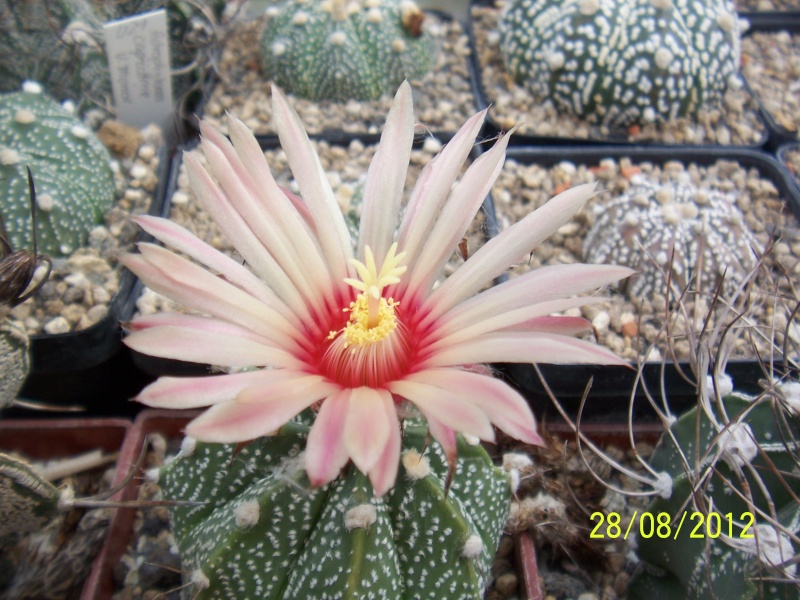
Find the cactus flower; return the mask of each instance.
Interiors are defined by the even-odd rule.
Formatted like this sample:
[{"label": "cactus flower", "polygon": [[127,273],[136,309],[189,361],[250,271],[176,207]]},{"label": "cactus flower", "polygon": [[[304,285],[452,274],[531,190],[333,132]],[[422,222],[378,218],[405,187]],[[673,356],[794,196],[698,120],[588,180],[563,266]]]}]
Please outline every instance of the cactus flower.
[{"label": "cactus flower", "polygon": [[221,366],[232,372],[214,377],[163,377],[143,390],[137,400],[151,406],[181,409],[210,406],[187,426],[187,434],[205,442],[245,442],[271,433],[310,406],[317,413],[306,444],[305,467],[313,486],[333,481],[350,459],[369,478],[377,495],[385,494],[395,483],[402,439],[398,416],[409,402],[425,417],[431,434],[442,446],[452,466],[455,460],[457,431],[488,441],[494,439],[494,426],[527,443],[540,443],[533,414],[520,394],[476,365],[491,362],[622,363],[611,351],[573,336],[592,328],[584,319],[552,315],[597,299],[570,297],[630,275],[628,268],[605,265],[564,265],[542,268],[483,291],[486,286],[569,219],[593,193],[592,185],[567,190],[487,243],[443,281],[439,278],[502,167],[508,138],[502,138],[472,164],[454,186],[482,124],[485,112],[474,115],[421,173],[404,211],[401,206],[414,132],[410,85],[404,83],[397,92],[365,183],[359,239],[354,243],[314,150],[298,117],[280,91],[273,87],[274,114],[281,144],[299,187],[299,197],[277,185],[254,137],[241,121],[229,119],[230,139],[203,123],[201,145],[207,165],[190,153],[184,158],[193,191],[234,244],[247,267],[213,249],[176,224],[154,217],[138,217],[138,224],[181,255],[153,244],[140,244],[140,253],[126,256],[125,264],[155,291],[184,304],[198,314],[159,314],[132,321],[126,345],[145,354]]}]

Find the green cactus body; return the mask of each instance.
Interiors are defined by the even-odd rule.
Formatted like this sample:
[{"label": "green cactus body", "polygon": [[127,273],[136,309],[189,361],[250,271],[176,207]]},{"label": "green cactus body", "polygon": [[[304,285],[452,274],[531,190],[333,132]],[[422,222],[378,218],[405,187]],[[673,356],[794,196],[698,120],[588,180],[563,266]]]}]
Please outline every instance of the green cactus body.
[{"label": "green cactus body", "polygon": [[[654,470],[668,473],[673,479],[673,491],[668,499],[660,498],[651,503],[645,511],[656,517],[660,512],[675,517],[668,536],[638,537],[637,554],[647,567],[633,578],[628,593],[629,600],[655,600],[680,598],[709,599],[800,598],[800,586],[757,558],[755,540],[742,537],[761,531],[759,542],[765,550],[775,530],[756,514],[756,510],[730,490],[723,477],[738,489],[752,494],[754,506],[770,514],[772,504],[779,522],[789,530],[796,532],[800,514],[800,502],[792,498],[800,493],[800,482],[792,473],[796,472],[797,449],[797,417],[768,402],[753,405],[751,399],[731,395],[722,400],[732,424],[738,415],[743,415],[742,422],[749,426],[746,436],[757,444],[758,449],[751,463],[763,482],[763,487],[756,482],[747,465],[742,470],[748,491],[726,461],[719,458],[719,446],[715,440],[717,433],[704,413],[695,408],[675,421],[668,436],[664,434],[649,463]],[[725,536],[732,532],[732,546],[720,537],[710,537],[705,522],[701,527],[698,517],[692,517],[693,507],[691,501],[693,483],[715,462],[715,471],[708,480],[697,485],[705,496],[706,510],[720,515],[721,533]],[[773,565],[789,559],[796,553],[785,537],[783,559],[775,557]],[[690,463],[687,471],[676,447],[676,442]],[[695,451],[699,452],[700,464],[695,466]],[[715,519],[710,530],[712,535],[717,531]],[[774,475],[773,468],[783,473],[783,478]],[[685,512],[686,516],[679,531],[678,524]],[[746,512],[755,515],[752,523]]]},{"label": "green cactus body", "polygon": [[394,91],[403,80],[422,76],[429,70],[433,48],[432,38],[420,26],[422,14],[413,2],[393,0],[369,0],[358,2],[344,2],[340,0],[313,2],[290,0],[268,9],[266,26],[261,41],[261,62],[265,76],[273,80],[287,92],[315,101],[373,100]]},{"label": "green cactus body", "polygon": [[500,23],[502,57],[509,73],[532,92],[535,101],[551,100],[557,110],[612,127],[661,122],[695,114],[701,109],[718,104],[738,68],[740,52],[739,25],[733,4],[728,0],[510,0],[505,6]]},{"label": "green cactus body", "polygon": [[88,128],[52,99],[40,92],[37,84],[28,84],[25,91],[0,96],[0,210],[13,248],[34,248],[33,233],[30,221],[30,203],[26,167],[30,167],[36,182],[37,196],[37,237],[39,250],[52,256],[66,255],[85,245],[89,231],[101,222],[104,214],[113,204],[116,194],[114,179],[107,150]]},{"label": "green cactus body", "polygon": [[301,458],[309,426],[291,421],[274,436],[257,440],[237,452],[234,446],[184,442],[181,454],[163,469],[160,478],[165,499],[206,502],[199,506],[182,506],[171,508],[173,528],[187,578],[193,583],[185,591],[186,598],[246,598],[250,600],[280,598],[410,598],[451,599],[481,598],[511,498],[507,474],[494,466],[483,449],[460,441],[458,466],[448,495],[443,491],[448,467],[437,444],[426,445],[427,429],[406,425],[403,444],[404,458],[395,488],[384,498],[375,498],[367,478],[351,465],[342,476],[323,488],[310,489]]},{"label": "green cactus body", "polygon": [[9,406],[14,402],[29,372],[30,366],[29,339],[21,323],[7,318],[0,323],[0,410]]}]

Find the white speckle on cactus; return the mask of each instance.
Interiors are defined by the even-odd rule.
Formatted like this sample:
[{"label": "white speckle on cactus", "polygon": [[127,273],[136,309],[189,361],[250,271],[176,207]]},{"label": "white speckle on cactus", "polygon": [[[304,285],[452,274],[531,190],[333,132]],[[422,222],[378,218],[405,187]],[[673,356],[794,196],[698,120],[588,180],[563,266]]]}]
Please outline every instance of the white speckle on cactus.
[{"label": "white speckle on cactus", "polygon": [[409,478],[416,481],[425,478],[430,472],[430,465],[429,460],[414,449],[410,449],[402,455],[402,463],[405,468]]},{"label": "white speckle on cactus", "polygon": [[42,85],[38,82],[31,80],[27,80],[22,83],[21,90],[27,93],[41,94],[43,91]]},{"label": "white speckle on cactus", "polygon": [[366,19],[368,22],[377,24],[382,22],[383,18],[382,14],[378,8],[373,8],[368,10]]},{"label": "white speckle on cactus", "polygon": [[666,48],[662,47],[657,50],[654,57],[655,62],[658,67],[665,70],[669,68],[673,61],[674,57],[672,53]]},{"label": "white speckle on cactus", "polygon": [[64,100],[61,105],[64,110],[73,115],[76,113],[76,106],[74,102],[70,100]]},{"label": "white speckle on cactus", "polygon": [[[777,566],[794,557],[794,552],[791,542],[785,533],[777,531],[771,524],[757,524],[754,529],[754,538],[745,540],[744,547],[745,551],[756,556],[763,562],[772,566]],[[794,576],[796,572],[796,565],[792,564],[782,568],[790,575]]]},{"label": "white speckle on cactus", "polygon": [[524,471],[533,467],[534,463],[530,455],[520,452],[511,452],[503,455],[503,461],[502,463],[503,467],[506,471],[513,469]]},{"label": "white speckle on cactus", "polygon": [[551,70],[555,71],[563,67],[565,62],[565,57],[563,53],[558,51],[554,52],[550,52],[544,57],[547,63]]},{"label": "white speckle on cactus", "polygon": [[269,6],[265,11],[265,16],[269,18],[273,18],[279,15],[280,13],[280,9],[274,6]]},{"label": "white speckle on cactus", "polygon": [[521,477],[520,472],[516,469],[509,469],[508,472],[510,480],[510,487],[512,494],[516,494],[519,488],[521,481]]},{"label": "white speckle on cactus", "polygon": [[55,202],[51,194],[46,193],[42,193],[36,195],[36,204],[39,209],[44,212],[48,212],[52,210],[55,205]]},{"label": "white speckle on cactus", "polygon": [[580,0],[579,5],[579,9],[581,14],[588,16],[594,15],[600,8],[598,0]]},{"label": "white speckle on cactus", "polygon": [[284,43],[280,42],[276,42],[271,45],[271,51],[273,55],[277,57],[282,55],[287,51],[287,47]]},{"label": "white speckle on cactus", "polygon": [[205,575],[201,569],[197,569],[191,573],[190,579],[192,584],[196,586],[201,589],[208,589],[210,585],[210,579]]},{"label": "white speckle on cactus", "polygon": [[651,0],[652,5],[656,8],[660,10],[665,10],[671,7],[672,3],[672,0]]},{"label": "white speckle on cactus", "polygon": [[0,164],[7,166],[13,165],[19,163],[21,159],[19,153],[15,149],[4,147],[0,149]]},{"label": "white speckle on cactus", "polygon": [[404,41],[400,39],[393,40],[391,45],[392,49],[395,53],[399,54],[405,51],[407,47]]},{"label": "white speckle on cactus", "polygon": [[234,517],[237,527],[244,529],[249,529],[258,523],[260,516],[260,507],[258,501],[254,499],[243,502],[234,509]]},{"label": "white speckle on cactus", "polygon": [[85,127],[80,125],[76,125],[70,128],[70,133],[74,136],[79,139],[86,139],[89,135],[89,130]]},{"label": "white speckle on cactus", "polygon": [[339,31],[335,31],[330,35],[328,39],[329,43],[336,46],[340,46],[345,43],[347,38],[344,32]]},{"label": "white speckle on cactus", "polygon": [[462,549],[461,556],[471,560],[477,558],[484,551],[484,545],[480,536],[476,534],[473,534],[468,537]]},{"label": "white speckle on cactus", "polygon": [[658,496],[664,499],[668,499],[671,497],[673,489],[673,478],[666,472],[660,472],[656,475],[656,479],[653,484],[654,490],[657,492]]},{"label": "white speckle on cactus", "polygon": [[293,25],[301,26],[307,24],[309,20],[309,14],[301,11],[298,11],[293,17],[291,21]]},{"label": "white speckle on cactus", "polygon": [[717,443],[723,459],[733,468],[741,467],[750,463],[755,458],[758,453],[758,445],[756,444],[752,430],[747,423],[737,422],[731,424],[724,430],[720,434]]},{"label": "white speckle on cactus", "polygon": [[377,519],[376,507],[371,504],[361,504],[351,508],[346,511],[344,516],[345,524],[345,528],[349,531],[357,528],[368,529]]},{"label": "white speckle on cactus", "polygon": [[17,111],[15,117],[15,121],[20,124],[24,125],[33,123],[36,121],[36,117],[34,113],[29,110],[25,109],[21,109]]},{"label": "white speckle on cactus", "polygon": [[187,457],[192,456],[196,448],[197,440],[194,438],[189,436],[185,436],[181,442],[180,452],[182,457]]},{"label": "white speckle on cactus", "polygon": [[66,244],[63,244],[59,246],[59,250],[62,254],[66,255],[71,254],[72,250],[72,247]]}]

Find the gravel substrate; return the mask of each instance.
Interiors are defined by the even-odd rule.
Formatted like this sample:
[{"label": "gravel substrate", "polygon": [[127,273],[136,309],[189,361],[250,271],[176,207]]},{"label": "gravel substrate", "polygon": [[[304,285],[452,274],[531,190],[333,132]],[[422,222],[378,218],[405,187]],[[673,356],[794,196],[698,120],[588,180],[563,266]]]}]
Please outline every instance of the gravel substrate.
[{"label": "gravel substrate", "polygon": [[[111,161],[118,199],[105,216],[103,223],[90,231],[88,245],[77,250],[67,257],[52,257],[53,268],[49,278],[34,296],[11,311],[10,316],[22,323],[29,335],[40,334],[59,334],[83,330],[103,320],[108,313],[110,303],[119,291],[122,267],[118,259],[121,254],[130,250],[140,229],[130,221],[130,216],[148,212],[158,183],[159,157],[158,149],[163,143],[160,129],[153,125],[142,130],[129,156],[116,158]],[[38,280],[43,270],[34,277]]]},{"label": "gravel substrate", "polygon": [[635,126],[623,131],[612,131],[572,116],[559,114],[549,101],[538,102],[533,100],[530,93],[525,87],[514,82],[504,68],[498,45],[497,19],[499,10],[475,5],[472,9],[472,23],[485,99],[492,107],[490,118],[504,131],[518,124],[524,124],[521,134],[528,136],[597,140],[612,140],[620,142],[652,142],[672,144],[710,144],[756,146],[763,142],[766,132],[757,112],[757,102],[744,88],[729,89],[720,107],[701,111],[695,119],[681,118],[664,125]]},{"label": "gravel substrate", "polygon": [[[357,219],[360,207],[353,203],[354,198],[358,198],[371,160],[377,148],[377,144],[365,145],[360,140],[354,140],[347,146],[332,145],[323,141],[313,142],[338,202],[343,211]],[[182,163],[178,182],[178,188],[171,198],[172,205],[170,219],[188,229],[217,249],[233,254],[233,248],[210,217],[190,191],[187,177]],[[417,176],[421,170],[441,148],[441,142],[432,137],[423,137],[419,149],[412,151],[405,190],[407,200]],[[297,185],[293,178],[282,149],[266,150],[265,155],[278,184],[299,194]],[[146,287],[136,304],[139,314],[150,314],[154,312],[179,310],[175,304]],[[468,238],[468,248],[471,255],[485,240],[483,213],[479,211],[477,220],[473,223]],[[446,269],[447,274],[462,260],[454,247],[454,257]],[[203,161],[202,152],[196,151]],[[355,238],[355,231],[350,233]]]},{"label": "gravel substrate", "polygon": [[779,126],[784,128],[791,134],[797,135],[800,128],[800,34],[791,34],[785,30],[778,33],[756,32],[742,39],[742,73],[765,109]]},{"label": "gravel substrate", "polygon": [[[747,224],[754,233],[760,252],[769,240],[773,225],[777,225],[780,240],[766,258],[755,289],[750,294],[751,310],[739,323],[745,330],[736,343],[734,357],[754,359],[752,343],[762,358],[769,359],[773,350],[767,340],[774,329],[775,343],[782,344],[788,316],[798,300],[785,278],[778,275],[783,270],[796,290],[800,280],[800,230],[794,217],[784,210],[784,203],[771,181],[760,177],[756,169],[747,169],[734,162],[720,161],[709,167],[686,165],[674,160],[662,166],[645,162],[633,165],[629,159],[616,160],[606,159],[597,164],[577,164],[562,162],[550,168],[537,165],[526,166],[509,159],[493,190],[500,229],[518,220],[565,188],[582,183],[599,181],[602,192],[590,201],[586,208],[536,249],[528,262],[517,266],[512,275],[543,265],[583,262],[583,240],[605,203],[628,189],[632,177],[645,177],[654,183],[687,179],[699,187],[708,187],[731,193]],[[653,362],[671,356],[661,334],[665,319],[666,299],[660,294],[634,302],[621,293],[608,289],[608,301],[568,312],[576,316],[583,316],[592,322],[597,339],[625,359],[638,360],[645,348],[658,340],[656,349],[648,355]],[[687,331],[699,331],[710,304],[710,293],[706,292],[701,296],[687,295],[688,320],[673,315],[669,339],[677,359],[688,359],[691,345],[686,336]],[[800,342],[800,333],[795,324],[789,331],[794,343]],[[698,320],[692,323],[695,308]],[[707,325],[714,327],[713,319]]]},{"label": "gravel substrate", "polygon": [[[421,79],[410,81],[414,92],[415,118],[431,130],[437,132],[455,132],[474,111],[476,105],[470,82],[468,59],[470,52],[468,39],[459,22],[441,19],[435,15],[427,15],[425,25],[436,39],[438,51],[431,71]],[[243,22],[234,28],[224,48],[219,70],[221,78],[204,109],[203,117],[225,130],[225,111],[229,112],[241,119],[257,134],[274,133],[271,122],[271,82],[261,74],[259,64],[259,41],[264,19]],[[315,103],[292,96],[291,101],[309,133],[316,134],[324,131],[343,132],[350,134],[379,133],[391,105],[392,95],[374,101],[352,101],[345,103],[325,101]]]}]

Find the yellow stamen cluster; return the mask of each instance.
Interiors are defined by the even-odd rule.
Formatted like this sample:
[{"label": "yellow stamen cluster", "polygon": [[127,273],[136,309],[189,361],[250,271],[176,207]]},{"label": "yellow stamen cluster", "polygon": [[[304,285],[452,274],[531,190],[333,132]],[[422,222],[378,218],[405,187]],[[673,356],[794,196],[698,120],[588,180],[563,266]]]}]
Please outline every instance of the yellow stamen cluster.
[{"label": "yellow stamen cluster", "polygon": [[343,333],[346,348],[352,345],[363,346],[385,339],[397,326],[395,307],[399,304],[391,298],[384,298],[382,294],[385,287],[400,282],[400,277],[408,268],[399,265],[405,256],[404,251],[396,255],[397,245],[395,242],[390,248],[379,272],[370,248],[365,246],[365,263],[351,259],[360,279],[345,278],[346,283],[361,292],[345,311],[350,313],[349,323],[340,331],[332,331],[328,337],[333,340],[339,333]]}]

